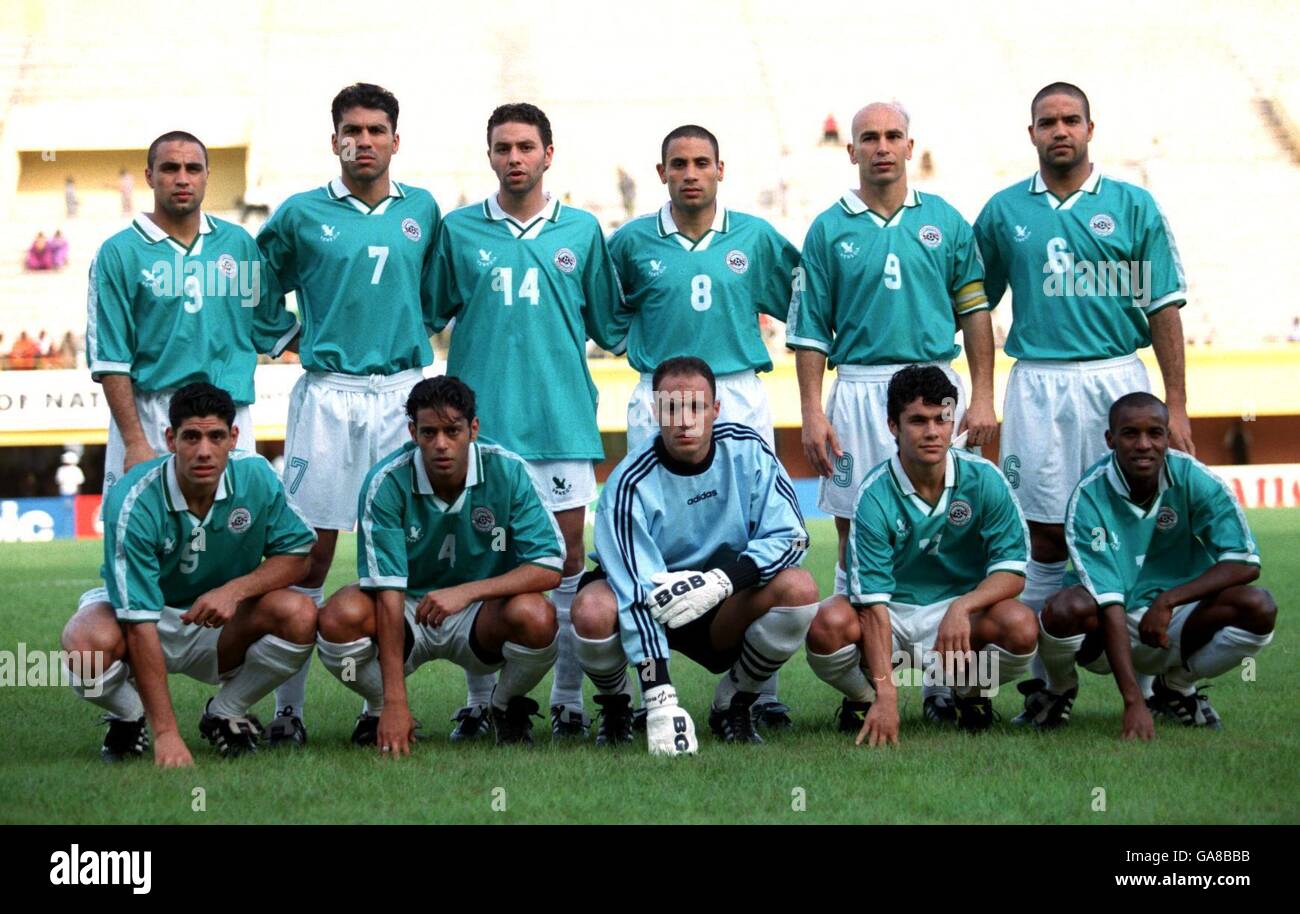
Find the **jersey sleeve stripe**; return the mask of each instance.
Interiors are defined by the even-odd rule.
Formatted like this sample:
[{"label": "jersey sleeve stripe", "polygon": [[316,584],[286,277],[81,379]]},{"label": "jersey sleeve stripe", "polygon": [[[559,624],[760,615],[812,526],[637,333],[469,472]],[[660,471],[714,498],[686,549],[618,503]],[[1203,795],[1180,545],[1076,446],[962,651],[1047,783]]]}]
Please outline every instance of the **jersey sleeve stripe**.
[{"label": "jersey sleeve stripe", "polygon": [[149,610],[132,610],[131,599],[128,588],[128,573],[126,559],[126,540],[130,516],[139,497],[159,476],[167,465],[165,460],[148,472],[132,486],[124,499],[119,512],[113,566],[115,581],[122,606],[113,608],[120,619],[158,619],[160,612]]},{"label": "jersey sleeve stripe", "polygon": [[813,349],[824,354],[829,354],[829,345],[813,339],[787,334],[786,345],[791,348]]},{"label": "jersey sleeve stripe", "polygon": [[362,589],[378,589],[403,590],[407,588],[408,578],[400,576],[367,576],[361,578],[359,583]]},{"label": "jersey sleeve stripe", "polygon": [[632,544],[632,502],[636,483],[646,476],[657,463],[657,456],[652,448],[638,458],[618,482],[615,495],[613,524],[619,557],[633,582],[633,604],[629,609],[637,628],[645,656],[663,659],[664,652],[659,651],[658,634],[645,615],[643,591],[638,574],[635,554]]},{"label": "jersey sleeve stripe", "polygon": [[1024,576],[1026,572],[1027,562],[1023,561],[1006,560],[993,563],[988,568],[986,573],[991,574],[1001,571],[1011,572]]},{"label": "jersey sleeve stripe", "polygon": [[1110,603],[1123,603],[1123,594],[1099,594],[1083,562],[1074,537],[1074,523],[1079,498],[1085,488],[1098,478],[1104,475],[1107,464],[1102,464],[1077,485],[1068,502],[1064,526],[1067,549],[1072,563],[1083,585],[1100,605],[1106,605],[1102,598],[1109,598]]},{"label": "jersey sleeve stripe", "polygon": [[366,492],[366,498],[361,520],[362,531],[365,539],[368,579],[382,580],[383,576],[379,574],[379,566],[374,547],[373,529],[374,523],[371,514],[373,503],[380,487],[386,478],[399,467],[409,464],[413,451],[400,454],[375,473]]}]

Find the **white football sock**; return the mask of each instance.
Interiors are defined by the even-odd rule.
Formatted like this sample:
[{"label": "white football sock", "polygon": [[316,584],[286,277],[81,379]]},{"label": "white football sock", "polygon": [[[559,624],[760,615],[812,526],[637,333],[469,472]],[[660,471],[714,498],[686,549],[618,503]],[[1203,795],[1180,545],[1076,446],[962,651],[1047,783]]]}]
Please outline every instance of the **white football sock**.
[{"label": "white football sock", "polygon": [[875,691],[861,665],[861,651],[857,644],[849,644],[830,654],[818,654],[811,651],[806,652],[808,663],[816,676],[841,692],[852,701],[873,702],[875,698]]},{"label": "white football sock", "polygon": [[497,684],[497,677],[496,673],[475,674],[465,670],[467,689],[466,707],[484,707],[490,704],[492,693]]},{"label": "white football sock", "polygon": [[835,567],[834,594],[843,595],[847,596],[847,575],[845,570],[842,565],[837,562]]},{"label": "white football sock", "polygon": [[[1001,685],[1015,681],[1023,677],[1029,669],[1037,651],[1022,655],[1014,654],[997,644],[988,644],[978,652],[976,673],[988,672],[992,681],[986,685],[981,682],[958,689],[964,696],[978,692],[989,697],[994,697]],[[966,671],[967,683],[972,682],[971,670]]]},{"label": "white football sock", "polygon": [[622,647],[620,635],[616,633],[604,639],[586,639],[574,632],[575,656],[583,671],[592,681],[600,694],[632,693],[631,682],[627,672],[628,661]]},{"label": "white football sock", "polygon": [[738,691],[756,693],[802,645],[818,608],[818,604],[812,603],[801,606],[791,607],[773,607],[749,626],[742,639],[741,654],[730,670],[719,682],[715,692],[714,707],[720,709],[729,707],[732,697]]},{"label": "white football sock", "polygon": [[332,643],[318,635],[317,646],[322,664],[348,688],[362,696],[365,701],[365,713],[378,716],[383,710],[383,683],[376,642],[368,637],[345,643]]},{"label": "white football sock", "polygon": [[[310,653],[307,659],[296,673],[275,689],[276,713],[291,709],[293,714],[305,722],[305,712],[306,686],[311,663]],[[323,587],[310,588],[299,586],[293,586],[288,589],[307,595],[318,609],[324,604]]]},{"label": "white football sock", "polygon": [[1052,694],[1061,695],[1078,686],[1078,677],[1075,658],[1085,639],[1085,635],[1081,634],[1062,638],[1055,637],[1043,630],[1040,617],[1038,656],[1044,669],[1047,688]]},{"label": "white football sock", "polygon": [[494,707],[505,710],[511,697],[525,695],[542,680],[556,661],[558,636],[545,648],[531,648],[509,641],[503,644],[500,651],[506,662],[500,671],[497,686],[490,701]]},{"label": "white football sock", "polygon": [[1190,694],[1194,691],[1198,680],[1214,678],[1235,669],[1240,669],[1242,660],[1256,655],[1273,640],[1273,632],[1261,635],[1233,626],[1227,626],[1215,632],[1209,642],[1185,660],[1186,670],[1181,666],[1165,673],[1166,684],[1171,688],[1184,694]]},{"label": "white football sock", "polygon": [[556,609],[557,623],[557,654],[554,666],[550,703],[552,707],[562,705],[579,715],[583,710],[582,688],[583,672],[575,653],[574,633],[570,614],[571,606],[576,595],[577,587],[583,572],[561,578],[561,584],[550,593]]},{"label": "white football sock", "polygon": [[81,697],[106,711],[114,718],[134,721],[140,719],[145,713],[141,699],[131,678],[131,669],[125,662],[118,660],[113,663],[98,677],[79,677],[75,671],[69,671],[69,684],[73,691]]},{"label": "white football sock", "polygon": [[1061,589],[1067,563],[1064,561],[1052,563],[1039,562],[1031,558],[1026,564],[1026,583],[1019,599],[1040,615],[1048,598]]},{"label": "white football sock", "polygon": [[309,657],[313,648],[313,644],[297,644],[267,633],[248,648],[242,665],[225,679],[223,686],[208,707],[209,713],[221,717],[234,718],[245,717],[254,704],[300,669]]}]

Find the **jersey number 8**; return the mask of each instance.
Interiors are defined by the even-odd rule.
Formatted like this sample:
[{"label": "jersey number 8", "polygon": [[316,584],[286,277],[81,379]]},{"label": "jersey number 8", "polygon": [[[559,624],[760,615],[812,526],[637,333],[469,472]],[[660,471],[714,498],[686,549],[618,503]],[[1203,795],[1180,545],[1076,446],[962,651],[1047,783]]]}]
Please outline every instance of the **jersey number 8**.
[{"label": "jersey number 8", "polygon": [[711,289],[712,282],[711,277],[706,274],[698,274],[691,279],[691,307],[698,312],[703,312],[709,310],[712,304]]}]

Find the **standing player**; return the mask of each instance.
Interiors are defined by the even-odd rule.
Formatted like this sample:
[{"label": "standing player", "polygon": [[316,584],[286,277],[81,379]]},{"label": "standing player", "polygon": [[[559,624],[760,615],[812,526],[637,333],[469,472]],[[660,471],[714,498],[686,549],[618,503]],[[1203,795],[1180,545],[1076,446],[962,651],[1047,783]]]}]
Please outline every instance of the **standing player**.
[{"label": "standing player", "polygon": [[[1077,689],[1076,659],[1094,673],[1112,673],[1124,701],[1123,738],[1153,738],[1152,711],[1189,726],[1220,728],[1220,720],[1196,682],[1238,669],[1272,640],[1277,610],[1269,591],[1249,585],[1260,575],[1260,555],[1242,512],[1226,485],[1195,459],[1171,448],[1167,406],[1149,393],[1137,392],[1120,397],[1110,408],[1105,440],[1112,452],[1091,467],[1071,494],[1066,513],[1069,553],[1081,582],[1050,596],[1041,618],[1040,650],[1047,677],[1046,688],[1028,697],[1024,717],[1038,728],[1048,729],[1067,724]],[[1155,675],[1152,694],[1145,702],[1135,674]]]},{"label": "standing player", "polygon": [[[686,125],[672,130],[663,140],[658,172],[671,197],[658,212],[629,222],[612,236],[608,245],[621,281],[630,325],[626,328],[629,364],[642,374],[627,407],[628,454],[636,451],[659,431],[652,395],[652,372],[669,357],[688,355],[704,359],[716,375],[722,420],[752,427],[775,450],[772,418],[765,389],[757,374],[773,367],[759,328],[759,313],[784,320],[788,312],[792,277],[800,252],[763,219],[727,209],[716,201],[724,170],[716,137],[702,126]],[[771,677],[754,709],[758,722],[774,726],[789,726],[788,709],[776,701],[777,676]],[[606,336],[615,337],[623,331],[612,328]]]},{"label": "standing player", "polygon": [[[868,471],[858,495],[849,549],[849,596],[835,594],[821,605],[808,635],[808,660],[816,675],[844,693],[838,727],[873,746],[897,742],[899,727],[897,692],[891,674],[892,653],[936,651],[935,666],[958,674],[953,694],[959,728],[981,732],[993,724],[990,688],[1020,678],[1029,668],[1036,650],[1037,627],[1033,611],[1017,600],[1028,555],[1028,531],[1010,487],[993,464],[952,444],[953,419],[948,405],[958,393],[946,374],[936,366],[910,366],[893,376],[887,390],[888,428],[897,441],[897,454]],[[864,661],[875,684],[874,690],[863,673]],[[974,652],[986,654],[986,662],[978,662]]]},{"label": "standing player", "polygon": [[92,260],[89,277],[87,348],[91,376],[102,384],[111,415],[104,470],[104,493],[132,467],[165,451],[169,401],[177,388],[201,380],[229,391],[237,407],[238,448],[255,452],[254,431],[248,407],[254,401],[254,371],[258,353],[280,354],[298,332],[298,320],[265,291],[262,259],[253,238],[242,228],[201,212],[209,173],[206,146],[189,132],[173,131],[154,139],[147,154],[146,180],[154,193],[154,211],[137,215],[130,226],[105,241]]},{"label": "standing player", "polygon": [[154,732],[156,763],[164,767],[189,766],[193,759],[179,732],[167,684],[167,673],[181,673],[221,687],[202,715],[199,732],[226,757],[257,750],[263,728],[248,712],[257,701],[297,671],[311,654],[316,628],[315,609],[306,597],[288,588],[306,573],[313,532],[287,502],[281,481],[262,457],[237,451],[236,407],[228,393],[203,382],[183,386],[171,397],[166,438],[169,455],[139,463],[106,496],[104,511],[104,587],[86,592],[62,635],[66,652],[103,652],[110,662],[96,681],[74,681],[74,690],[107,712],[108,729],[101,755],[110,762],[142,755],[150,743],[145,719]]},{"label": "standing player", "polygon": [[[303,325],[299,351],[305,372],[291,394],[286,434],[284,477],[289,496],[317,531],[311,570],[301,587],[320,607],[324,582],[332,563],[338,532],[354,529],[356,501],[364,475],[382,457],[401,446],[406,437],[401,416],[406,395],[433,358],[429,338],[434,308],[423,286],[441,218],[437,204],[426,190],[398,183],[390,177],[390,162],[399,149],[397,98],[379,86],[359,82],[340,91],[332,101],[332,146],[342,173],[325,186],[289,197],[258,234],[278,297],[295,290]],[[307,668],[277,693],[277,719],[272,731],[300,744],[306,740],[302,722]],[[492,688],[489,680],[478,688],[486,694]]]},{"label": "standing player", "polygon": [[500,105],[490,116],[487,127],[488,160],[499,181],[499,191],[487,199],[449,214],[437,245],[436,275],[439,329],[455,318],[447,372],[463,379],[479,394],[486,436],[524,457],[563,533],[566,551],[562,580],[553,595],[561,635],[551,698],[552,731],[555,736],[581,736],[586,728],[582,697],[582,674],[573,655],[570,607],[584,565],[583,542],[585,507],[595,498],[594,462],[604,457],[596,417],[597,392],[586,365],[585,345],[588,335],[604,348],[613,348],[622,338],[609,336],[621,298],[618,282],[598,221],[590,213],[562,204],[543,190],[543,177],[553,157],[551,124],[544,113],[531,103]]},{"label": "standing player", "polygon": [[[787,324],[787,345],[795,350],[802,408],[804,449],[811,466],[821,477],[818,506],[835,517],[839,546],[835,592],[846,593],[845,556],[857,492],[868,470],[896,452],[885,416],[886,390],[892,376],[906,364],[927,363],[941,366],[956,388],[955,417],[969,447],[988,443],[997,425],[993,405],[993,335],[979,254],[970,226],[943,198],[909,189],[906,168],[913,151],[908,115],[898,104],[872,103],[854,115],[848,159],[858,167],[859,186],[817,217],[807,235]],[[967,349],[972,388],[969,410],[964,410],[963,385],[949,363],[961,350],[953,340],[959,327]],[[945,689],[926,689],[926,718],[949,723],[956,721]],[[824,412],[822,404],[822,380],[828,361],[838,374]]]},{"label": "standing player", "polygon": [[595,544],[600,567],[586,576],[573,612],[581,667],[597,686],[602,713],[597,738],[599,745],[632,741],[631,687],[626,670],[629,659],[636,665],[645,703],[647,739],[652,754],[695,753],[697,746],[692,718],[679,704],[669,676],[669,650],[678,650],[715,674],[721,674],[709,714],[710,730],[727,742],[762,743],[754,728],[752,708],[764,683],[798,650],[816,610],[817,588],[810,574],[798,567],[808,547],[807,534],[788,475],[762,437],[748,426],[715,422],[720,409],[712,370],[702,359],[678,356],[659,365],[651,379],[660,410],[661,433],[618,464],[602,492],[595,523]]},{"label": "standing player", "polygon": [[414,729],[404,679],[425,662],[446,658],[481,677],[502,671],[490,700],[497,743],[532,743],[530,718],[539,708],[527,695],[555,662],[555,610],[541,592],[558,584],[564,553],[558,526],[546,509],[521,457],[480,439],[474,392],[456,377],[444,376],[421,381],[412,389],[406,405],[410,441],[378,463],[366,477],[359,503],[358,569],[361,581],[334,594],[321,612],[319,646],[323,664],[366,701],[351,740],[358,745],[376,744],[380,752],[408,755]]},{"label": "standing player", "polygon": [[[1185,402],[1183,337],[1179,308],[1187,302],[1183,270],[1169,227],[1158,205],[1146,190],[1100,175],[1089,161],[1088,146],[1094,130],[1086,95],[1074,84],[1054,83],[1041,89],[1032,100],[1029,136],[1038,153],[1039,172],[991,197],[974,226],[986,268],[986,291],[993,304],[1011,289],[1013,318],[1005,351],[1017,359],[1007,385],[1000,450],[1003,471],[1013,486],[1030,525],[1032,548],[1023,600],[1040,613],[1047,596],[1060,589],[1068,551],[1063,524],[1068,496],[1084,471],[1101,456],[1107,409],[1123,393],[1150,390],[1146,370],[1134,352],[1152,344],[1160,365],[1170,410],[1170,444],[1194,454]],[[1041,679],[1021,684],[1030,701]]]}]

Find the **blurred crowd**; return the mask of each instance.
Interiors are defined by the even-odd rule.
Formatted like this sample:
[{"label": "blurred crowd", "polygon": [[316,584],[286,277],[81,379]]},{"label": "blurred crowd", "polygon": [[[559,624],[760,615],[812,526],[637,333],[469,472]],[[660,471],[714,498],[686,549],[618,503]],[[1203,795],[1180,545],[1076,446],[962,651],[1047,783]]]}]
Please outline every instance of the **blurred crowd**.
[{"label": "blurred crowd", "polygon": [[34,339],[25,329],[11,342],[7,341],[4,333],[0,331],[0,370],[23,370],[64,368],[68,369],[84,366],[82,355],[84,351],[83,341],[71,331],[65,332],[61,340],[57,341],[43,329]]}]

